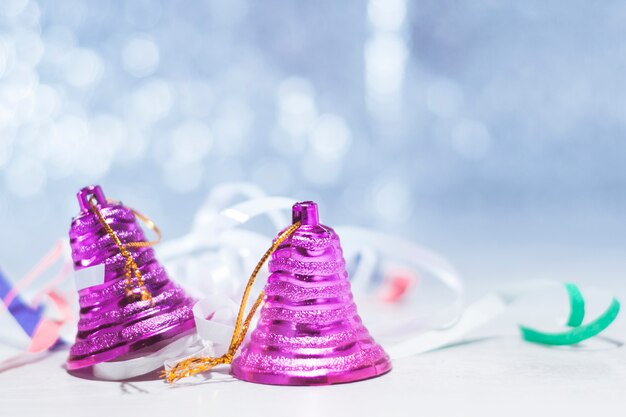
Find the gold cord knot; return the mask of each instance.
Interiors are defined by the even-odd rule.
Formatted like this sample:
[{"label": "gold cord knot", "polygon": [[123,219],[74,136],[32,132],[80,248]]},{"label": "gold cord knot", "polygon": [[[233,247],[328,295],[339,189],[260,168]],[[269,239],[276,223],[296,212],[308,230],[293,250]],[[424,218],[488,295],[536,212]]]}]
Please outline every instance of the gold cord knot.
[{"label": "gold cord knot", "polygon": [[[125,295],[128,300],[137,301],[146,301],[153,302],[152,296],[146,287],[142,274],[131,253],[127,248],[134,247],[148,247],[157,244],[161,238],[161,232],[151,219],[132,209],[131,210],[134,215],[141,220],[152,230],[157,234],[157,240],[149,242],[142,241],[136,242],[122,243],[116,233],[106,221],[101,212],[96,205],[97,201],[92,197],[90,204],[99,221],[107,233],[119,248],[121,254],[125,259],[125,267],[124,265],[126,283],[125,284]],[[133,289],[133,278],[136,282],[136,287]]]},{"label": "gold cord knot", "polygon": [[243,321],[243,317],[249,294],[256,278],[262,267],[271,255],[282,243],[286,239],[300,227],[302,222],[298,221],[282,232],[275,240],[272,245],[264,254],[259,261],[251,274],[246,286],[239,309],[233,334],[228,350],[224,355],[217,357],[193,357],[182,360],[170,369],[162,372],[161,377],[166,379],[169,383],[207,371],[218,365],[227,364],[231,363],[238,349],[243,342],[253,317],[255,313],[264,300],[265,294],[262,290]]}]

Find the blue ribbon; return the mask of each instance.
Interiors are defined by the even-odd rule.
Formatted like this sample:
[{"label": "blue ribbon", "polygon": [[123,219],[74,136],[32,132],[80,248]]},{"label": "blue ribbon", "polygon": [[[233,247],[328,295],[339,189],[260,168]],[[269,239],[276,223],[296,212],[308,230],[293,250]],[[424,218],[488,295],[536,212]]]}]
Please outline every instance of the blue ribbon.
[{"label": "blue ribbon", "polygon": [[[33,308],[26,304],[18,294],[8,306],[8,310],[28,336],[32,337],[37,326],[42,318],[42,307]],[[0,269],[0,301],[6,297],[12,289],[12,285]]]}]

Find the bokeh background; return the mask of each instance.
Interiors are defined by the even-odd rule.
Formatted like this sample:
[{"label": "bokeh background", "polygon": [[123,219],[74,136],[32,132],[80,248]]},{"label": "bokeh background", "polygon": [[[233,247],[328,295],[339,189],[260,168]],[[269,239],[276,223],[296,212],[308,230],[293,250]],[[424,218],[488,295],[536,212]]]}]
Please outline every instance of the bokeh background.
[{"label": "bokeh background", "polygon": [[617,287],[626,271],[626,84],[626,3],[617,0],[591,3],[582,1],[396,0],[290,2],[241,0],[173,2],[152,0],[106,1],[1,0],[0,11],[0,265],[17,279],[59,238],[66,235],[70,219],[78,210],[74,192],[89,183],[101,183],[106,193],[152,216],[169,239],[187,233],[196,210],[214,185],[226,181],[252,181],[271,194],[318,200],[326,224],[356,224],[405,236],[447,256],[470,281],[496,283],[519,278],[551,278],[595,282],[605,280]]}]

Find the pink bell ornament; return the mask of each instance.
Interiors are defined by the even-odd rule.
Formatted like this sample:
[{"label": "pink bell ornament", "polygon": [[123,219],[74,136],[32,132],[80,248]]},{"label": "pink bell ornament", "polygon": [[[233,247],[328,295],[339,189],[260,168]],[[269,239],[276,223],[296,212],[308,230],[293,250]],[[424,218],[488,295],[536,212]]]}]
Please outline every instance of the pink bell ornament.
[{"label": "pink bell ornament", "polygon": [[70,371],[94,365],[94,374],[104,379],[122,379],[150,372],[162,366],[164,360],[175,356],[179,353],[167,348],[171,345],[183,349],[186,344],[178,340],[184,337],[193,338],[195,325],[192,308],[195,301],[186,294],[184,290],[170,280],[166,271],[159,263],[151,246],[154,242],[147,242],[137,220],[137,216],[158,234],[159,232],[151,221],[120,203],[108,202],[99,186],[92,186],[81,189],[77,195],[81,212],[72,221],[69,234],[79,299],[80,311],[76,339],[70,351],[67,367]]},{"label": "pink bell ornament", "polygon": [[318,385],[351,382],[378,376],[389,371],[392,367],[389,358],[380,345],[374,341],[362,323],[353,300],[339,238],[332,228],[319,224],[317,204],[313,202],[303,202],[293,206],[293,223],[300,222],[301,226],[278,247],[269,263],[270,275],[265,290],[265,303],[261,311],[259,321],[248,343],[232,364],[232,374],[240,379],[252,382],[283,385]]},{"label": "pink bell ornament", "polygon": [[[361,321],[354,303],[338,235],[332,229],[319,223],[317,205],[313,202],[304,202],[293,205],[293,224],[278,235],[251,275],[240,307],[230,348],[226,354],[216,358],[187,358],[165,373],[169,382],[209,370],[214,366],[231,363],[231,373],[239,379],[258,383],[282,385],[322,385],[357,381],[381,375],[392,369],[390,359],[381,346],[374,341]],[[270,273],[264,292],[256,299],[244,322],[243,313],[250,289],[261,266],[271,254],[269,265]],[[246,331],[257,308],[263,303],[258,323],[238,357],[237,350],[244,342]]]}]

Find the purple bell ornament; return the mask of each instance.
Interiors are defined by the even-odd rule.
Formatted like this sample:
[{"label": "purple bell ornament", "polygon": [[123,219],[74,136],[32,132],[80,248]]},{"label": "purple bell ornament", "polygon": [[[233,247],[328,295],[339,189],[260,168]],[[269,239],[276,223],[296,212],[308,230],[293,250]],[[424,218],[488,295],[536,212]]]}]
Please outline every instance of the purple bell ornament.
[{"label": "purple bell ornament", "polygon": [[[189,358],[179,363],[165,374],[170,382],[207,370],[216,365],[232,363],[231,372],[236,378],[257,383],[283,385],[322,385],[357,381],[382,375],[391,369],[390,359],[381,346],[374,341],[360,319],[352,295],[339,238],[332,228],[319,223],[317,205],[311,201],[294,204],[293,209],[293,224],[279,234],[252,274],[240,308],[230,349],[225,355],[215,358]],[[256,300],[244,322],[243,312],[251,286],[261,266],[270,255],[269,269],[271,273],[264,291]],[[244,340],[247,329],[256,310],[263,303],[259,321],[248,342],[236,357],[237,350]]]},{"label": "purple bell ornament", "polygon": [[[80,310],[77,334],[67,362],[67,369],[74,370],[100,364],[114,364],[122,362],[136,366],[139,358],[151,356],[154,360],[154,354],[179,338],[194,333],[195,325],[192,310],[195,301],[186,294],[184,290],[170,280],[166,271],[159,263],[151,246],[154,242],[147,242],[137,220],[137,216],[159,234],[158,228],[148,219],[120,203],[107,201],[99,185],[82,188],[77,195],[81,212],[72,221],[69,234],[78,291]],[[152,361],[152,367],[142,363],[134,374],[122,373],[119,379],[151,371],[161,366],[163,361]],[[119,369],[129,368],[122,365]]]}]

